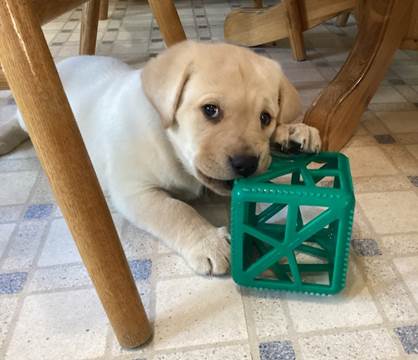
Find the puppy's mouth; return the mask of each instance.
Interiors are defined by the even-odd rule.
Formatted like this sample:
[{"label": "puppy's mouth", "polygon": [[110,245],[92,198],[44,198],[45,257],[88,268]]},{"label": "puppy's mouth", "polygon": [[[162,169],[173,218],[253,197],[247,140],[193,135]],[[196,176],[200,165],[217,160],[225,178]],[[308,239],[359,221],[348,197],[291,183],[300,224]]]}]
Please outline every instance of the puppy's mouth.
[{"label": "puppy's mouth", "polygon": [[200,181],[207,187],[216,193],[220,195],[229,195],[232,189],[234,181],[234,179],[225,180],[221,179],[214,178],[207,175],[198,169],[197,170],[197,177],[199,181]]}]

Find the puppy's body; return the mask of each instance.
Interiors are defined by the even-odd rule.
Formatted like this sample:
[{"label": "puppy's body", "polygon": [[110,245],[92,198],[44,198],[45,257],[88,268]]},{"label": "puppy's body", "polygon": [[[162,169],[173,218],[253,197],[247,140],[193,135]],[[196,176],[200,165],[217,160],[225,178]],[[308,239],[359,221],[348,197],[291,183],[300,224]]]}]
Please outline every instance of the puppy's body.
[{"label": "puppy's body", "polygon": [[229,236],[225,228],[216,228],[182,200],[197,197],[204,185],[222,195],[228,194],[231,179],[265,171],[271,160],[269,148],[270,142],[278,142],[285,147],[292,140],[298,142],[304,151],[319,151],[320,141],[317,130],[300,124],[300,102],[296,91],[283,74],[278,64],[243,48],[222,44],[203,45],[191,42],[185,42],[171,48],[149,62],[143,70],[135,70],[115,59],[100,57],[78,57],[65,60],[58,65],[59,74],[101,184],[110,195],[115,206],[131,222],[157,236],[181,254],[196,272],[204,274],[223,274],[229,270]]}]

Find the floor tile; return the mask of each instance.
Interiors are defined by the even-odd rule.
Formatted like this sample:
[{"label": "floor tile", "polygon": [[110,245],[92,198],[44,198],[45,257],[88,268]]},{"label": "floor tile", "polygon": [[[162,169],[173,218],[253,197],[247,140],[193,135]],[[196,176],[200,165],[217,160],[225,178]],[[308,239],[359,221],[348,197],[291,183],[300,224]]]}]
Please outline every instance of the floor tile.
[{"label": "floor tile", "polygon": [[380,242],[382,250],[385,254],[398,255],[406,255],[416,253],[418,254],[418,233],[406,234],[390,235],[381,237]]},{"label": "floor tile", "polygon": [[290,341],[276,341],[272,342],[268,342],[262,343],[259,346],[260,360],[274,360],[278,359],[289,360],[296,360],[296,355],[292,345]]},{"label": "floor tile", "polygon": [[47,223],[43,221],[28,221],[20,224],[15,235],[14,234],[13,240],[7,251],[2,267],[3,270],[18,270],[28,269],[33,266],[33,262],[37,253],[47,225]]},{"label": "floor tile", "polygon": [[14,222],[18,220],[25,206],[21,205],[15,205],[13,206],[0,206],[0,223]]},{"label": "floor tile", "polygon": [[0,258],[1,258],[7,246],[12,233],[13,232],[15,228],[15,224],[3,224],[1,225],[0,226]]},{"label": "floor tile", "polygon": [[418,173],[418,161],[411,155],[409,151],[406,150],[404,146],[393,144],[389,144],[384,146],[384,151],[388,158],[392,160],[396,167],[402,172],[407,175],[413,175]]},{"label": "floor tile", "polygon": [[418,197],[413,191],[398,191],[394,192],[378,193],[357,194],[357,201],[365,212],[375,231],[380,234],[385,234],[404,231],[402,232],[418,231],[418,223],[416,220],[418,217]]},{"label": "floor tile", "polygon": [[40,257],[38,261],[38,266],[48,266],[60,264],[64,264],[77,262],[81,262],[81,258],[64,219],[56,219],[51,224],[50,230],[45,243]]},{"label": "floor tile", "polygon": [[354,250],[358,256],[377,256],[382,254],[381,250],[380,250],[377,242],[373,239],[353,239],[351,243],[351,244],[354,249]]},{"label": "floor tile", "polygon": [[394,262],[403,279],[403,280],[408,287],[417,302],[418,300],[418,255],[413,257],[406,257],[398,258],[394,259]]},{"label": "floor tile", "polygon": [[361,177],[357,177],[353,179],[355,189],[356,193],[369,192],[382,192],[400,190],[410,190],[412,187],[410,182],[405,175],[391,175],[389,176]]},{"label": "floor tile", "polygon": [[27,297],[24,302],[19,319],[6,355],[6,360],[33,359],[65,359],[72,360],[96,357],[104,355],[106,335],[108,328],[108,323],[100,303],[94,290],[79,290],[70,292],[33,295]]},{"label": "floor tile", "polygon": [[418,144],[414,145],[410,145],[406,146],[406,147],[411,154],[418,160]]},{"label": "floor tile", "polygon": [[92,285],[84,265],[80,264],[75,264],[73,265],[60,265],[47,268],[43,268],[36,270],[28,286],[28,292],[38,291],[42,291],[75,287],[80,286]]},{"label": "floor tile", "polygon": [[353,148],[345,149],[343,152],[348,156],[350,160],[351,172],[354,177],[359,176],[395,175],[398,171],[392,164],[387,157],[383,151],[377,147],[373,146],[368,146],[366,147]]},{"label": "floor tile", "polygon": [[24,218],[27,220],[40,219],[44,219],[49,217],[54,209],[54,205],[52,204],[35,204],[29,206],[24,215]]},{"label": "floor tile", "polygon": [[283,293],[278,292],[255,290],[247,290],[243,293],[246,300],[251,311],[252,316],[254,319],[257,336],[260,338],[279,336],[287,334],[289,326],[283,309]]},{"label": "floor tile", "polygon": [[22,291],[26,281],[28,273],[26,272],[15,272],[11,273],[0,273],[0,294],[16,294]]},{"label": "floor tile", "polygon": [[368,330],[319,336],[307,337],[299,340],[304,360],[325,360],[329,359],[342,360],[367,360],[371,359],[380,360],[387,360],[397,358],[399,355],[396,345],[386,329],[378,329],[374,330]]},{"label": "floor tile", "polygon": [[395,333],[396,333],[402,345],[405,352],[405,353],[410,354],[418,354],[418,325],[413,325],[415,326],[409,326],[399,327],[395,329]]},{"label": "floor tile", "polygon": [[[351,264],[347,287],[341,294],[331,297],[311,297],[313,296],[291,294],[287,295],[290,314],[296,331],[302,332],[349,327],[353,328],[364,325],[379,324],[382,320],[371,296],[357,269]],[[350,314],[350,316],[341,316],[341,314]]]},{"label": "floor tile", "polygon": [[194,273],[187,265],[184,259],[180,256],[174,253],[162,255],[157,258],[154,262],[155,269],[157,277],[160,279],[168,278],[179,277],[187,275],[193,275]]},{"label": "floor tile", "polygon": [[251,354],[248,345],[222,346],[217,345],[216,347],[204,349],[173,353],[165,354],[158,354],[154,356],[153,360],[197,360],[195,359],[204,360],[251,360]]},{"label": "floor tile", "polygon": [[373,97],[371,101],[371,103],[388,103],[405,102],[407,101],[395,88],[387,86],[380,86],[377,91]]},{"label": "floor tile", "polygon": [[394,133],[399,133],[418,132],[418,124],[416,120],[418,116],[418,111],[396,111],[394,112],[377,112],[376,114],[383,122],[390,131]]},{"label": "floor tile", "polygon": [[0,188],[0,206],[19,204],[23,203],[27,200],[31,190],[36,180],[37,175],[37,171],[25,171],[21,172],[4,173],[0,173],[0,182],[2,185]]},{"label": "floor tile", "polygon": [[126,255],[128,259],[135,259],[143,257],[148,255],[152,253],[154,248],[157,244],[157,239],[150,234],[138,228],[131,224],[128,224],[125,228],[122,233],[121,239],[124,250]]},{"label": "floor tile", "polygon": [[156,315],[154,345],[156,350],[213,343],[226,340],[230,341],[246,339],[247,335],[242,300],[236,287],[230,279],[224,279],[196,277],[182,279],[157,282],[156,299]]},{"label": "floor tile", "polygon": [[404,286],[395,273],[390,263],[384,258],[366,258],[368,259],[363,259],[364,271],[368,284],[373,288],[374,296],[379,302],[389,321],[406,321],[414,319],[418,319],[418,315]]},{"label": "floor tile", "polygon": [[0,310],[1,308],[0,315],[0,352],[3,348],[3,344],[10,329],[13,315],[14,316],[16,309],[18,305],[18,297],[0,297]]}]

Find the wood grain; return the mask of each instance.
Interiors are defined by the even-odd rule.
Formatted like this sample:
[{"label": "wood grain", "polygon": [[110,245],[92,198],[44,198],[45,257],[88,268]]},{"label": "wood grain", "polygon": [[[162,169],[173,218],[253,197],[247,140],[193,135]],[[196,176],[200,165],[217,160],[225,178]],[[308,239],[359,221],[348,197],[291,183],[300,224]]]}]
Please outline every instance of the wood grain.
[{"label": "wood grain", "polygon": [[80,41],[79,50],[80,55],[95,55],[96,46],[97,34],[99,18],[99,12],[100,8],[101,0],[90,0],[83,4],[81,23]]},{"label": "wood grain", "polygon": [[337,26],[342,27],[346,26],[347,23],[349,18],[350,12],[348,11],[341,13],[337,16],[336,23]]},{"label": "wood grain", "polygon": [[355,130],[363,113],[378,87],[390,64],[394,53],[408,29],[412,6],[414,0],[364,0],[360,12],[361,16],[357,38],[353,48],[347,60],[335,78],[322,92],[305,115],[305,123],[316,127],[320,130],[323,141],[323,149],[336,151],[341,149],[351,137]]},{"label": "wood grain", "polygon": [[109,4],[109,0],[100,0],[100,6],[99,19],[102,20],[107,20],[108,18]]},{"label": "wood grain", "polygon": [[51,56],[41,30],[40,23],[28,0],[0,0],[0,61],[17,103],[23,115],[31,138],[42,165],[48,176],[51,186],[84,262],[119,341],[124,347],[137,347],[149,339],[151,332],[149,324],[110,214],[64,92]]},{"label": "wood grain", "polygon": [[173,0],[147,0],[152,10],[154,16],[159,26],[161,33],[166,45],[169,46],[186,39],[186,36],[182,25],[180,20]]},{"label": "wood grain", "polygon": [[305,59],[305,54],[303,34],[303,28],[302,23],[301,12],[299,6],[299,0],[285,0],[284,3],[286,7],[288,19],[288,25],[289,39],[294,59],[300,61]]},{"label": "wood grain", "polygon": [[415,0],[413,6],[411,17],[411,19],[407,33],[400,46],[403,49],[418,50],[418,1],[416,0]]}]

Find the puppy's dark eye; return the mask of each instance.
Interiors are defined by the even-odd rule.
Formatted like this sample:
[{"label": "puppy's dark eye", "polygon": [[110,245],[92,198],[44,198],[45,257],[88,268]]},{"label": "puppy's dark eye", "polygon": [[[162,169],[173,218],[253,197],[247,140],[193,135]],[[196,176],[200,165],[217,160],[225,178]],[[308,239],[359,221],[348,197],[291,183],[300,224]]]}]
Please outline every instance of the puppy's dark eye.
[{"label": "puppy's dark eye", "polygon": [[220,112],[221,114],[219,107],[213,104],[206,104],[202,106],[202,110],[205,116],[210,120],[218,120],[220,117]]},{"label": "puppy's dark eye", "polygon": [[260,120],[263,127],[267,127],[271,122],[271,118],[270,114],[266,112],[262,112],[260,115]]}]

